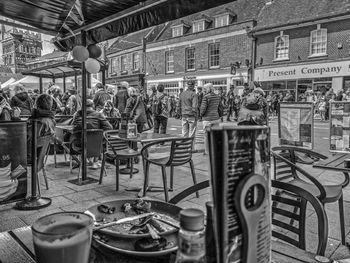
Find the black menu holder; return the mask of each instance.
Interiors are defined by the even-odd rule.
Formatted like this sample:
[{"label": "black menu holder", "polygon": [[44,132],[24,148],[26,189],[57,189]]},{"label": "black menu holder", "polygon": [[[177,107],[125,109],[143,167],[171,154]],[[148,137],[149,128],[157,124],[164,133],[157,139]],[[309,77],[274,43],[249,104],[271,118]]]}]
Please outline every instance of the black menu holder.
[{"label": "black menu holder", "polygon": [[[221,123],[208,128],[209,152],[212,192],[214,205],[213,218],[213,225],[217,255],[217,263],[235,262],[250,263],[270,263],[271,226],[269,162],[270,164],[269,145],[269,128],[264,126],[238,126],[228,123]],[[248,244],[252,240],[256,241]],[[256,246],[252,249],[251,245]]]}]

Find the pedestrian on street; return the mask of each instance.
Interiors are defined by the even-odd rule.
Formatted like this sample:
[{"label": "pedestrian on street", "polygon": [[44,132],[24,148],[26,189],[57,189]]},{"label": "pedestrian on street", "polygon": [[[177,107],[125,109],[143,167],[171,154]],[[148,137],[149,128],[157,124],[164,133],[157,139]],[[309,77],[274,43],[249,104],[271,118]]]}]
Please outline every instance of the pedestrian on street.
[{"label": "pedestrian on street", "polygon": [[230,89],[228,93],[227,94],[227,105],[228,109],[227,116],[227,121],[230,121],[230,118],[231,116],[232,118],[235,105],[235,98],[234,89],[234,85],[230,85]]},{"label": "pedestrian on street", "polygon": [[[179,107],[182,120],[182,135],[185,137],[193,137],[195,138],[195,135],[197,127],[198,111],[198,98],[196,93],[195,92],[195,82],[191,80],[187,82],[187,84],[188,88],[180,94],[179,103]],[[194,146],[195,144],[195,140],[194,141]]]},{"label": "pedestrian on street", "polygon": [[138,133],[142,133],[144,128],[145,123],[147,123],[146,106],[143,97],[142,97],[137,89],[133,87],[129,87],[128,91],[129,95],[124,112],[128,117],[129,115],[129,119],[134,121],[136,123],[137,127],[137,131]]},{"label": "pedestrian on street", "polygon": [[127,82],[123,82],[119,84],[117,88],[117,92],[114,98],[115,109],[116,108],[118,109],[120,113],[123,113],[125,109],[128,98],[129,98],[127,88],[128,88],[128,84]]},{"label": "pedestrian on street", "polygon": [[[200,111],[200,107],[203,99],[204,93],[203,95],[202,87],[200,86],[198,86],[197,89],[198,105],[198,112]],[[201,119],[201,116],[199,116],[199,119]]]},{"label": "pedestrian on street", "polygon": [[105,102],[111,99],[109,93],[107,93],[103,84],[99,83],[98,82],[95,86],[95,87],[97,91],[94,96],[93,100],[95,107],[96,111],[100,112],[104,108]]},{"label": "pedestrian on street", "polygon": [[202,121],[204,133],[204,138],[205,150],[204,155],[208,154],[209,149],[208,144],[208,139],[207,134],[205,131],[207,127],[209,127],[214,124],[217,123],[221,122],[220,117],[218,112],[220,101],[220,96],[216,94],[215,95],[215,90],[212,83],[208,83],[204,85],[204,95],[200,108],[200,116],[202,117]]},{"label": "pedestrian on street", "polygon": [[156,98],[153,100],[152,111],[154,118],[154,133],[166,134],[167,125],[169,116],[169,112],[170,106],[168,97],[164,93],[164,85],[160,84],[157,87],[157,91]]}]

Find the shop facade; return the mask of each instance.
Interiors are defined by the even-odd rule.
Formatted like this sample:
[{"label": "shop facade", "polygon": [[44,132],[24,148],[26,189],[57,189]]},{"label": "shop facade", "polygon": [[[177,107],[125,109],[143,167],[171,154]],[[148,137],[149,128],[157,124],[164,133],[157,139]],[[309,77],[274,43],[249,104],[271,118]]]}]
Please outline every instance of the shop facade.
[{"label": "shop facade", "polygon": [[254,80],[259,82],[264,90],[270,93],[284,93],[289,92],[294,95],[296,101],[301,101],[306,91],[312,91],[316,94],[324,94],[331,89],[336,93],[343,88],[344,92],[350,88],[350,60],[343,60],[345,61],[322,62],[303,64],[299,64],[287,66],[271,67],[259,68],[254,71]]}]

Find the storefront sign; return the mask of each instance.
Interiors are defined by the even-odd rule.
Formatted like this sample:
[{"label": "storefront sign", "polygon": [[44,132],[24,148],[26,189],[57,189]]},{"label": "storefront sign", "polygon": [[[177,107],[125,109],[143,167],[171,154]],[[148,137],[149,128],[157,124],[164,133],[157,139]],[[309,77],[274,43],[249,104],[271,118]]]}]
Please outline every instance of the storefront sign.
[{"label": "storefront sign", "polygon": [[350,61],[342,61],[340,62],[331,62],[319,64],[310,64],[300,65],[285,67],[280,67],[260,69],[256,69],[254,73],[254,77],[255,81],[264,81],[287,80],[307,78],[318,78],[331,77],[346,76],[350,75]]},{"label": "storefront sign", "polygon": [[0,125],[0,204],[4,204],[21,200],[25,198],[27,194],[27,127],[26,122],[16,122],[1,122]]},{"label": "storefront sign", "polygon": [[313,103],[284,103],[284,102],[280,104],[279,119],[279,139],[281,145],[290,145],[308,148],[309,149],[313,149]]}]

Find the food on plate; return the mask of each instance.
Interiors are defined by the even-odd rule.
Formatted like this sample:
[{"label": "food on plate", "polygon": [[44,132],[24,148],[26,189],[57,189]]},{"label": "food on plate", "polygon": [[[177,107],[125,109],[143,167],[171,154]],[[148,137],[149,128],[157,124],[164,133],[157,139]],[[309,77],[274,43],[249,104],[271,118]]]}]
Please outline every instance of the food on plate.
[{"label": "food on plate", "polygon": [[111,214],[115,213],[116,208],[115,207],[111,207],[103,204],[98,206],[98,210],[102,213]]},{"label": "food on plate", "polygon": [[136,241],[135,244],[135,250],[138,251],[148,252],[153,251],[159,251],[164,249],[167,245],[167,240],[163,237],[159,238],[161,239],[145,238],[143,238]]}]

